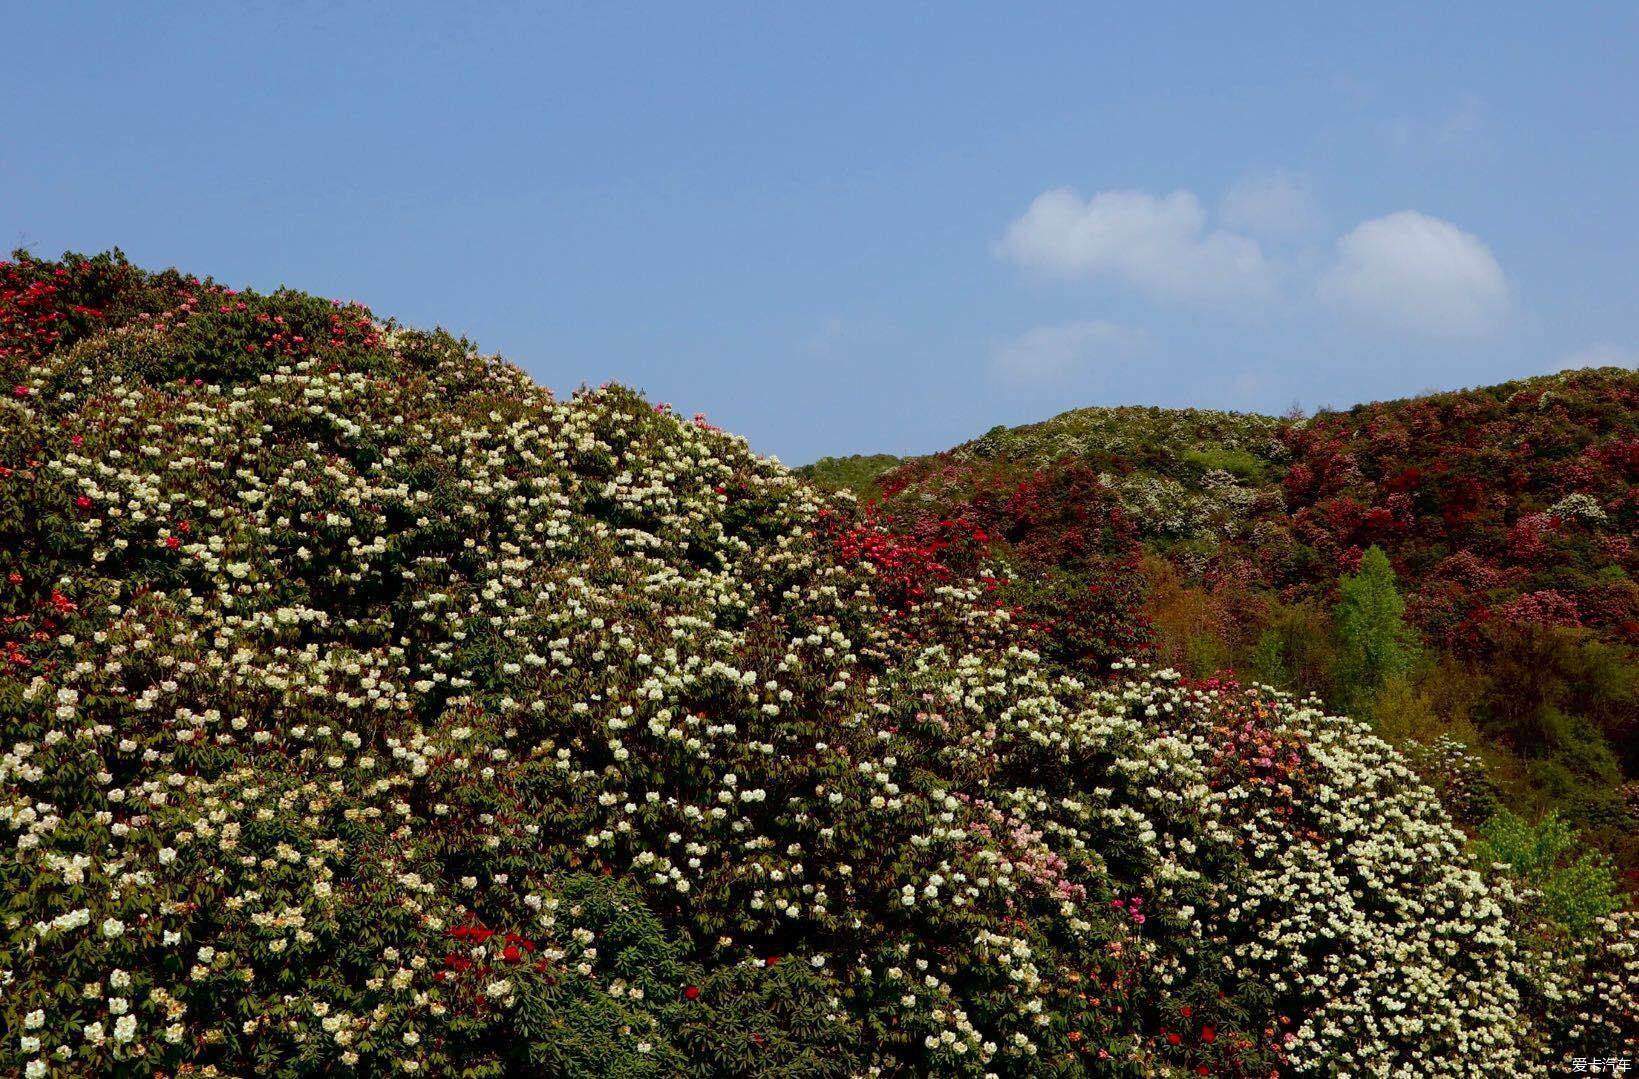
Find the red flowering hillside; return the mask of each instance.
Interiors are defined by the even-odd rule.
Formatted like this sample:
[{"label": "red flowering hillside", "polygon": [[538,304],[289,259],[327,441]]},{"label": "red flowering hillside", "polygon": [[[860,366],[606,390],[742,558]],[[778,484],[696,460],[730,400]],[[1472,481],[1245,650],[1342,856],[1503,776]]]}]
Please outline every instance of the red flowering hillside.
[{"label": "red flowering hillside", "polygon": [[[1426,746],[1450,736],[1491,758],[1484,780],[1440,778],[1458,788],[1501,785],[1507,803],[1531,817],[1556,808],[1632,871],[1639,871],[1639,660],[1639,549],[1633,544],[1639,513],[1639,372],[1609,368],[1574,371],[1496,386],[1286,419],[1195,410],[1085,409],[1017,430],[999,429],[945,454],[897,463],[879,458],[821,462],[805,472],[825,484],[853,486],[888,520],[971,515],[997,485],[1051,490],[1049,477],[1079,468],[1098,493],[1077,492],[1035,515],[1042,522],[1113,504],[1148,553],[1145,610],[1164,658],[1200,675],[1231,668],[1373,718],[1386,735]],[[1337,619],[1342,584],[1373,546],[1385,552],[1405,637],[1392,664],[1361,668]],[[1080,557],[1044,552],[1039,529],[1016,556],[1035,567],[1075,567]],[[1477,826],[1490,800],[1462,795]],[[1072,587],[1060,606],[1103,595]],[[1074,545],[1086,535],[1078,523],[1059,530]]]},{"label": "red flowering hillside", "polygon": [[[1009,613],[1033,646],[1057,660],[1088,669],[1105,669],[1115,660],[1149,653],[1152,632],[1142,609],[1142,580],[1137,568],[1142,550],[1132,519],[1094,473],[1075,462],[1028,472],[957,473],[949,486],[918,485],[917,498],[869,505],[862,526],[839,537],[841,556],[887,568],[890,579],[900,579],[906,592],[917,597],[954,575],[980,575],[990,599]],[[905,469],[892,476],[895,492],[913,482]],[[870,542],[860,543],[861,527]]]},{"label": "red flowering hillside", "polygon": [[873,515],[805,484],[734,437],[610,386],[562,400],[466,342],[290,290],[265,295],[128,267],[119,257],[0,265],[0,628],[0,1075],[1128,1075],[1521,1075],[1621,1050],[1639,1036],[1639,927],[1554,871],[1560,836],[1496,829],[1475,859],[1432,789],[1368,728],[1279,693],[1110,658],[1131,641],[1133,522],[1101,482],[1073,467],[969,486],[959,512]]},{"label": "red flowering hillside", "polygon": [[1535,626],[1584,626],[1609,639],[1639,644],[1639,549],[1632,540],[1639,525],[1639,372],[1609,368],[1579,370],[1475,390],[1435,395],[1323,414],[1283,432],[1292,461],[1280,480],[1291,517],[1290,534],[1305,561],[1269,566],[1278,583],[1325,585],[1324,565],[1354,566],[1364,548],[1376,544],[1389,552],[1406,590],[1411,618],[1430,638],[1455,647],[1471,647],[1487,622]]}]

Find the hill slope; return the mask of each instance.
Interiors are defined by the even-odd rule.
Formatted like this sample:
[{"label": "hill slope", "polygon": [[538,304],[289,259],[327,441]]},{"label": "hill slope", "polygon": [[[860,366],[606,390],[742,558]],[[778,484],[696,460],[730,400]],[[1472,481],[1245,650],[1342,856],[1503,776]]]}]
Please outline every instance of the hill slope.
[{"label": "hill slope", "polygon": [[1605,919],[1587,939],[1542,941],[1511,885],[1471,866],[1438,800],[1386,745],[1359,725],[1270,693],[1113,663],[1108,677],[1040,655],[985,561],[946,560],[935,536],[909,542],[749,452],[743,442],[610,386],[563,401],[448,334],[414,332],[294,291],[265,296],[69,255],[0,266],[0,331],[9,392],[0,406],[0,606],[0,817],[14,850],[1,864],[0,1065],[6,1072],[308,1073],[348,1069],[439,1074],[1311,1074],[1512,1074],[1631,1042],[1638,977],[1629,918]]},{"label": "hill slope", "polygon": [[[1496,386],[1362,406],[1303,419],[1155,408],[1082,409],[1018,429],[999,428],[945,453],[919,459],[827,459],[801,471],[825,487],[849,487],[872,500],[876,513],[903,530],[928,517],[989,519],[972,492],[1032,483],[1072,468],[1095,474],[1081,500],[1113,500],[1147,556],[1144,605],[1162,657],[1202,676],[1229,667],[1373,718],[1389,737],[1430,743],[1455,738],[1485,753],[1508,801],[1531,816],[1555,808],[1621,860],[1639,884],[1639,586],[1639,551],[1633,543],[1639,512],[1639,372],[1609,368],[1573,371]],[[1397,678],[1365,684],[1351,673],[1333,612],[1343,581],[1373,545],[1385,550],[1403,596],[1416,660]],[[1004,530],[1004,553],[1029,564],[1034,553],[1013,551]]]}]

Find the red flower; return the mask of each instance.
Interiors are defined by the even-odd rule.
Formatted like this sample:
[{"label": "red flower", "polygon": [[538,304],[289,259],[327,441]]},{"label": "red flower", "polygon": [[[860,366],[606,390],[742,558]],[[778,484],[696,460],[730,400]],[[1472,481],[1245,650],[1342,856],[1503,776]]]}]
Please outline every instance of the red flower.
[{"label": "red flower", "polygon": [[80,495],[75,500],[75,505],[82,510],[90,508],[92,504],[92,500],[87,495]]},{"label": "red flower", "polygon": [[174,550],[180,547],[180,540],[178,537],[173,535],[166,538],[165,545],[168,549]]},{"label": "red flower", "polygon": [[1214,1042],[1216,1037],[1215,1027],[1209,1024],[1202,1027],[1201,1040],[1205,1043],[1210,1044]]},{"label": "red flower", "polygon": [[701,992],[700,988],[696,985],[691,984],[685,987],[682,994],[685,999],[691,1001],[698,999]]},{"label": "red flower", "polygon": [[519,960],[522,954],[518,946],[513,944],[509,944],[502,950],[502,959],[508,962],[515,962]]}]

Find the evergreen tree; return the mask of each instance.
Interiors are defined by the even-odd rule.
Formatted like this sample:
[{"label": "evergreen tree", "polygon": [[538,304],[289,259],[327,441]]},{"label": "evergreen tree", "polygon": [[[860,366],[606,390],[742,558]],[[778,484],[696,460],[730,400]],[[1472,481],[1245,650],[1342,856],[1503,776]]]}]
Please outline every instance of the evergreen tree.
[{"label": "evergreen tree", "polygon": [[1375,544],[1364,553],[1358,572],[1340,579],[1340,597],[1334,616],[1342,649],[1340,683],[1357,701],[1378,691],[1389,679],[1409,673],[1417,652],[1415,632],[1404,621],[1404,602],[1397,589],[1394,572],[1384,551]]}]

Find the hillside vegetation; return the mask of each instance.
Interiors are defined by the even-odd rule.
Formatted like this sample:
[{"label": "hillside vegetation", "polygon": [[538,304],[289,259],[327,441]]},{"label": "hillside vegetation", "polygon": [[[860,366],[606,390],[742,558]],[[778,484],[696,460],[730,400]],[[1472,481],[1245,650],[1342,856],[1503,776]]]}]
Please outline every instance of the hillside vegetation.
[{"label": "hillside vegetation", "polygon": [[[1148,408],[1082,409],[1018,429],[998,428],[947,453],[888,464],[873,458],[867,484],[835,458],[802,470],[824,487],[849,487],[873,502],[874,513],[910,530],[926,518],[989,517],[973,500],[975,489],[1025,487],[1070,468],[1093,473],[1096,498],[1114,498],[1116,517],[1137,536],[1146,577],[1142,602],[1159,658],[1199,677],[1228,671],[1307,694],[1374,722],[1379,732],[1410,751],[1464,822],[1479,828],[1501,804],[1533,820],[1556,814],[1617,859],[1634,887],[1639,881],[1639,628],[1639,548],[1639,371],[1584,369],[1496,386],[1362,406],[1307,418]],[[1378,625],[1350,621],[1349,581],[1366,576],[1381,599]],[[1033,551],[1012,551],[1004,534],[1000,554],[1031,563]]]},{"label": "hillside vegetation", "polygon": [[1134,569],[1142,531],[1093,472],[1058,466],[1026,485],[973,481],[970,512],[897,523],[817,490],[732,437],[611,385],[562,400],[465,342],[289,290],[263,295],[132,268],[117,255],[0,264],[0,831],[10,850],[0,862],[0,1070],[8,1074],[851,1075],[1519,1075],[1634,1045],[1639,928],[1628,912],[1564,916],[1535,838],[1498,830],[1491,858],[1476,861],[1435,793],[1368,727],[1282,693],[1115,659],[1144,636]]}]

